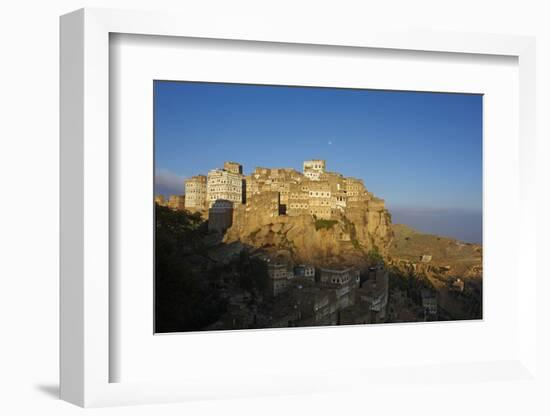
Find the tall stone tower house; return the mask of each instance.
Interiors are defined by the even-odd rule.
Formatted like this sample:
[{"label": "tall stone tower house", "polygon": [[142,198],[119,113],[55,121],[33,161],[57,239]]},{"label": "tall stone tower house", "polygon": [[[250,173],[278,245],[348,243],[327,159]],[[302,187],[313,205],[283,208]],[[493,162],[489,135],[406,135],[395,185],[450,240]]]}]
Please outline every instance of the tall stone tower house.
[{"label": "tall stone tower house", "polygon": [[242,165],[235,162],[225,162],[223,169],[216,169],[209,171],[206,183],[207,189],[208,216],[209,220],[208,224],[209,230],[222,233],[232,225],[233,212],[234,207],[244,202],[245,189]]},{"label": "tall stone tower house", "polygon": [[185,182],[185,208],[190,211],[201,211],[207,209],[207,177],[203,175],[198,175],[192,177]]},{"label": "tall stone tower house", "polygon": [[241,176],[243,172],[242,165],[236,162],[226,161],[228,162],[224,162],[224,166],[223,169],[229,172],[230,172],[237,174],[241,174]]},{"label": "tall stone tower house", "polygon": [[326,160],[307,160],[309,161],[304,161],[303,166],[303,172],[306,177],[311,180],[320,180],[321,176],[326,170]]},{"label": "tall stone tower house", "polygon": [[207,191],[208,205],[209,209],[217,200],[226,200],[231,202],[234,204],[241,204],[243,201],[243,175],[238,171],[242,172],[242,166],[229,161],[230,165],[224,164],[232,170],[220,169],[214,169],[209,171],[207,179]]}]

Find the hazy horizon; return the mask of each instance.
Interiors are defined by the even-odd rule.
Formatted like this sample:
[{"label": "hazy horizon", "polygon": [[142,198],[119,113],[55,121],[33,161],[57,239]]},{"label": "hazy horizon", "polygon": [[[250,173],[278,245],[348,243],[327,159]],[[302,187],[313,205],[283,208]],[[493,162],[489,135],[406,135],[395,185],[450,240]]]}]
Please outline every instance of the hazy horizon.
[{"label": "hazy horizon", "polygon": [[482,244],[482,211],[455,209],[446,209],[436,210],[428,208],[394,207],[387,207],[392,216],[392,224],[404,224],[420,232],[428,234],[435,234],[444,237],[454,238],[465,242]]}]

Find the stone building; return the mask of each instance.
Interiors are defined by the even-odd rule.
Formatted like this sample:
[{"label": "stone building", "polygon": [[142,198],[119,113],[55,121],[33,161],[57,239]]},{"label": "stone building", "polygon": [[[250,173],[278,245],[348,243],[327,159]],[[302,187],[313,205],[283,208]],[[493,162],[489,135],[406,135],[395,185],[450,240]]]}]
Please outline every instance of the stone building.
[{"label": "stone building", "polygon": [[285,213],[287,208],[289,198],[290,190],[291,183],[289,178],[276,176],[268,179],[264,184],[264,188],[266,192],[275,192],[279,193],[280,199],[280,203],[282,206],[282,212]]},{"label": "stone building", "polygon": [[245,177],[245,186],[247,198],[253,197],[252,196],[260,193],[260,181],[252,175],[250,175]]},{"label": "stone building", "polygon": [[286,215],[293,216],[297,216],[310,213],[309,206],[309,198],[303,198],[301,199],[290,199],[286,209]]},{"label": "stone building", "polygon": [[271,191],[271,169],[268,168],[256,167],[252,174],[245,178],[246,188],[246,195],[249,197],[265,192]]},{"label": "stone building", "polygon": [[332,193],[332,197],[331,206],[343,212],[346,209],[347,205],[347,195],[346,191],[341,190],[337,190],[337,191]]},{"label": "stone building", "polygon": [[[371,280],[377,284],[359,289],[359,270],[352,268],[335,270],[329,269],[318,269],[321,282],[315,282],[314,277],[315,270],[313,266],[305,265],[294,265],[294,279],[289,279],[289,272],[288,265],[284,262],[279,261],[267,265],[272,284],[272,289],[276,296],[273,311],[274,316],[281,317],[276,319],[276,326],[309,326],[383,322],[387,301],[387,281],[384,277],[384,268],[376,269],[380,271],[377,280],[375,272]],[[284,292],[285,296],[277,296]]]},{"label": "stone building", "polygon": [[420,259],[422,263],[429,263],[432,259],[432,255],[424,254],[422,255],[421,255]]},{"label": "stone building", "polygon": [[422,289],[421,292],[422,305],[424,309],[425,320],[432,320],[437,318],[437,314],[438,310],[436,293],[430,290],[426,289]]},{"label": "stone building", "polygon": [[321,175],[325,172],[326,168],[326,160],[309,160],[303,162],[303,172],[306,177],[311,180],[315,181],[320,179]]},{"label": "stone building", "polygon": [[330,184],[332,192],[339,191],[345,191],[346,179],[342,174],[335,172],[325,172],[320,175],[320,180],[326,181]]},{"label": "stone building", "polygon": [[251,231],[259,230],[267,223],[271,223],[273,218],[279,217],[280,213],[279,194],[276,192],[266,192],[247,198],[246,204],[239,204],[234,206],[233,215],[233,224],[229,232],[228,238],[236,240],[241,238],[242,233],[246,230],[249,235]]},{"label": "stone building", "polygon": [[362,283],[361,287],[357,292],[358,301],[367,304],[370,311],[374,313],[374,320],[384,318],[386,314],[386,309],[388,301],[389,285],[389,277],[388,273],[383,266],[370,268],[367,280]]},{"label": "stone building", "polygon": [[363,180],[351,177],[347,177],[345,181],[344,185],[347,197],[347,201],[352,202],[363,201],[367,199],[366,189],[364,185]]},{"label": "stone building", "polygon": [[369,204],[368,208],[374,211],[380,211],[384,209],[384,201],[373,197],[371,193],[367,191],[362,180],[351,177],[347,178],[338,172],[326,172],[326,162],[322,160],[309,160],[303,162],[304,174],[290,168],[271,168],[257,167],[245,180],[246,194],[248,198],[268,192],[277,192],[280,197],[280,214],[289,216],[312,215],[320,219],[333,219],[356,212],[360,216],[365,210],[365,203]]},{"label": "stone building", "polygon": [[304,278],[309,280],[314,281],[315,277],[315,267],[311,265],[301,264],[300,265],[296,265],[294,268],[294,273],[296,277],[300,278]]},{"label": "stone building", "polygon": [[319,268],[319,279],[321,283],[329,283],[341,285],[348,285],[358,287],[360,282],[360,271],[353,267],[350,267],[342,269],[337,269]]},{"label": "stone building", "polygon": [[166,206],[173,210],[181,210],[185,209],[185,195],[170,195]]},{"label": "stone building", "polygon": [[326,284],[321,286],[305,287],[294,292],[296,299],[296,306],[300,312],[300,321],[296,323],[297,326],[320,325],[335,325],[339,323],[339,316],[341,311],[354,305],[355,303],[354,288],[349,286],[344,286],[333,284]]},{"label": "stone building", "polygon": [[333,325],[337,324],[338,304],[335,291],[331,290],[323,290],[317,287],[308,287],[297,292],[297,306],[299,309],[301,319],[297,326],[320,325]]},{"label": "stone building", "polygon": [[248,213],[267,218],[270,217],[276,217],[280,215],[281,211],[280,196],[278,192],[267,191],[253,196],[248,200],[246,205],[246,209]]},{"label": "stone building", "polygon": [[309,205],[309,192],[305,190],[305,183],[294,183],[289,186],[288,204],[287,205],[286,214],[290,216],[296,216],[306,214],[310,214]]},{"label": "stone building", "polygon": [[355,302],[355,286],[351,285],[338,285],[334,290],[336,295],[336,299],[338,310],[341,310],[350,306],[353,306]]},{"label": "stone building", "polygon": [[220,233],[224,233],[227,229],[231,227],[233,218],[233,202],[221,199],[217,199],[212,205],[209,209],[208,216],[208,227],[209,231],[216,231]]},{"label": "stone building", "polygon": [[234,204],[243,204],[243,175],[223,169],[214,169],[209,172],[207,178],[207,201],[209,208],[218,200],[224,200],[232,202]]},{"label": "stone building", "polygon": [[190,178],[185,181],[185,208],[190,211],[203,211],[207,209],[207,177],[203,175],[198,175]]},{"label": "stone building", "polygon": [[166,204],[167,204],[163,195],[156,195],[154,199],[156,204],[160,206],[166,206]]},{"label": "stone building", "polygon": [[332,218],[333,214],[333,209],[337,208],[333,203],[331,187],[329,181],[322,181],[310,181],[308,186],[309,206],[310,214],[319,218],[328,219]]},{"label": "stone building", "polygon": [[290,168],[273,168],[275,169],[261,168],[257,167],[251,175],[247,176],[245,180],[246,184],[246,192],[247,196],[251,196],[266,192],[278,192],[280,195],[280,202],[284,213],[288,210],[289,198],[292,186],[303,181],[303,175],[295,170]]},{"label": "stone building", "polygon": [[289,285],[288,267],[286,263],[272,261],[268,263],[268,275],[270,279],[270,286],[271,292],[273,296],[277,296],[282,293],[286,291]]},{"label": "stone building", "polygon": [[230,172],[234,173],[243,175],[243,170],[242,165],[236,162],[226,161],[225,163],[224,161],[224,165],[223,169],[229,172]]}]

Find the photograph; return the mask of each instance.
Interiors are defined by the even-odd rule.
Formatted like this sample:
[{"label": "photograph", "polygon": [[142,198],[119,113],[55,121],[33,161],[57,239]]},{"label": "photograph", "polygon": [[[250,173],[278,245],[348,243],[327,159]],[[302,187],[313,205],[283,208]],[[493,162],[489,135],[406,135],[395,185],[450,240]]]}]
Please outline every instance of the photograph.
[{"label": "photograph", "polygon": [[154,244],[154,333],[383,324],[483,319],[483,95],[448,92],[403,91],[283,85],[271,85],[155,80],[153,84],[154,138]]}]

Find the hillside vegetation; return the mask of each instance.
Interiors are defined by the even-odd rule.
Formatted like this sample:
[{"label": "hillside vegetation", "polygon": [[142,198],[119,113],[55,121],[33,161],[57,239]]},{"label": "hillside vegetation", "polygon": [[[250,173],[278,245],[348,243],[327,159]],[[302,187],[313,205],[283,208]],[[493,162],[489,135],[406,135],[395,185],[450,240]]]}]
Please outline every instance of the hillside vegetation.
[{"label": "hillside vegetation", "polygon": [[461,274],[466,272],[476,266],[481,266],[482,258],[482,250],[481,245],[477,244],[467,243],[454,239],[431,234],[421,233],[406,225],[400,224],[392,224],[394,237],[389,249],[389,257],[395,260],[405,260],[413,262],[420,262],[422,256],[425,255],[431,256],[429,263],[438,265],[451,267],[456,273]]}]

